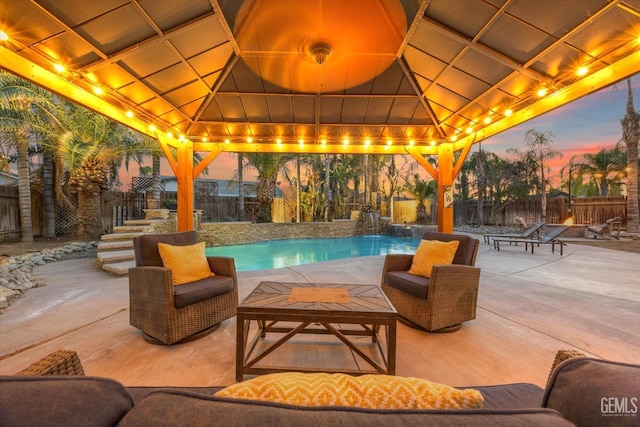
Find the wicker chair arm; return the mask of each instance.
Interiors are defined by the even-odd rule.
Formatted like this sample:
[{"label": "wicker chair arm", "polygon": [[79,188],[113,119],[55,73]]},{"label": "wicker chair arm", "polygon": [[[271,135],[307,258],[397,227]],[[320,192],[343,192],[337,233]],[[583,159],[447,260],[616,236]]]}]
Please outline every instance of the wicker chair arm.
[{"label": "wicker chair arm", "polygon": [[136,295],[140,297],[166,301],[170,306],[174,306],[174,295],[172,271],[164,267],[148,266],[143,267],[135,267],[129,269],[129,287],[131,296]]},{"label": "wicker chair arm", "polygon": [[445,297],[453,291],[478,292],[479,283],[481,268],[456,264],[443,264],[441,265],[434,265],[431,272],[430,282],[428,292],[428,298],[437,297],[441,295]]},{"label": "wicker chair arm", "polygon": [[230,257],[207,257],[208,262],[212,272],[225,276],[233,277],[235,283],[236,281],[236,275],[235,262],[234,258]]},{"label": "wicker chair arm", "polygon": [[411,267],[413,260],[414,255],[410,254],[388,254],[385,258],[385,262],[383,268],[383,277],[386,272],[391,271],[408,271]]},{"label": "wicker chair arm", "polygon": [[19,372],[14,375],[19,376],[35,376],[58,375],[78,375],[83,376],[85,375],[80,361],[75,351],[65,350],[58,350],[48,355]]}]

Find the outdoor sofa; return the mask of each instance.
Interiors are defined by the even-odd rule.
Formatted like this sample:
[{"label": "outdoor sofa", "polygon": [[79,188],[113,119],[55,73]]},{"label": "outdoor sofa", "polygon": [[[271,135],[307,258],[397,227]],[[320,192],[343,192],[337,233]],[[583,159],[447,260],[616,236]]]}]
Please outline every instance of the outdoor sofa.
[{"label": "outdoor sofa", "polygon": [[[469,410],[395,410],[361,409],[334,406],[306,407],[257,401],[222,398],[212,396],[223,387],[125,387],[117,381],[105,378],[78,376],[0,376],[0,425],[7,427],[20,426],[160,426],[196,425],[253,426],[331,426],[338,425],[361,426],[405,426],[428,425],[467,426],[605,426],[609,425],[624,426],[638,425],[640,416],[637,412],[640,382],[640,365],[625,364],[585,357],[571,357],[563,361],[562,350],[556,358],[557,366],[552,371],[545,390],[536,385],[524,383],[501,385],[474,386],[484,397],[484,408]],[[81,374],[73,367],[69,373]]]}]

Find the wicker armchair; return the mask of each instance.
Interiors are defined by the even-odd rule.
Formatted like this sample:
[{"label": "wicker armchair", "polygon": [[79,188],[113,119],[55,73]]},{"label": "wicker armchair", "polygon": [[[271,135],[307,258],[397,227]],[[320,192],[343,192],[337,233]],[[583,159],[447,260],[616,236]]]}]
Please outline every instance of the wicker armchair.
[{"label": "wicker armchair", "polygon": [[480,240],[464,235],[457,235],[435,232],[426,232],[422,239],[446,241],[456,240],[460,243],[451,265],[434,265],[429,279],[407,273],[413,262],[413,255],[403,254],[390,254],[386,256],[382,276],[381,287],[398,312],[400,320],[412,327],[433,332],[452,332],[458,330],[463,322],[475,319],[480,269],[474,266]]},{"label": "wicker armchair", "polygon": [[130,309],[130,324],[143,332],[145,341],[155,344],[172,344],[191,341],[206,335],[216,329],[221,322],[236,315],[238,300],[238,287],[234,259],[226,257],[207,257],[208,263],[215,276],[174,287],[172,277],[172,271],[164,267],[158,249],[158,243],[165,243],[176,246],[183,246],[198,243],[199,239],[195,231],[164,234],[144,235],[134,237],[134,249],[137,266],[129,270]]},{"label": "wicker armchair", "polygon": [[68,350],[57,350],[29,366],[23,370],[15,374],[17,376],[37,376],[60,375],[70,375],[85,376],[84,371],[80,361],[76,352]]}]

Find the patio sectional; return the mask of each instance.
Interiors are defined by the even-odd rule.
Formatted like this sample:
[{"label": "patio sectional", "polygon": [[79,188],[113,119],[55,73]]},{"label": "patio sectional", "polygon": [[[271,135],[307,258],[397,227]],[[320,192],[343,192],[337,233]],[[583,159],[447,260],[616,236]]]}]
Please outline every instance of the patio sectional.
[{"label": "patio sectional", "polygon": [[144,426],[209,425],[239,426],[243,425],[288,426],[312,425],[317,426],[347,425],[352,426],[411,426],[418,425],[487,426],[577,426],[638,425],[640,421],[638,410],[640,394],[640,366],[583,357],[576,357],[560,362],[552,372],[545,390],[536,385],[523,383],[471,387],[481,392],[484,398],[484,408],[469,410],[388,410],[351,408],[334,406],[306,407],[257,401],[213,397],[221,387],[127,387],[112,379],[81,376],[0,376],[0,426]]}]

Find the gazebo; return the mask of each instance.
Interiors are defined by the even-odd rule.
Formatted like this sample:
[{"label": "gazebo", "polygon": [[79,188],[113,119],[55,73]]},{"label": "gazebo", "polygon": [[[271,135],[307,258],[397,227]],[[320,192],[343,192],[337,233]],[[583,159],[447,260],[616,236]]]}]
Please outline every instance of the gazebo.
[{"label": "gazebo", "polygon": [[[0,66],[7,70],[152,137],[157,138],[178,181],[178,230],[193,230],[193,180],[222,152],[274,152],[330,154],[409,154],[438,181],[438,231],[453,231],[452,184],[473,144],[632,75],[640,71],[640,4],[634,0],[531,1],[527,0],[237,0],[100,0],[0,0]],[[204,153],[204,160],[194,167],[193,152]],[[437,166],[429,162],[425,156],[437,156]]]}]

